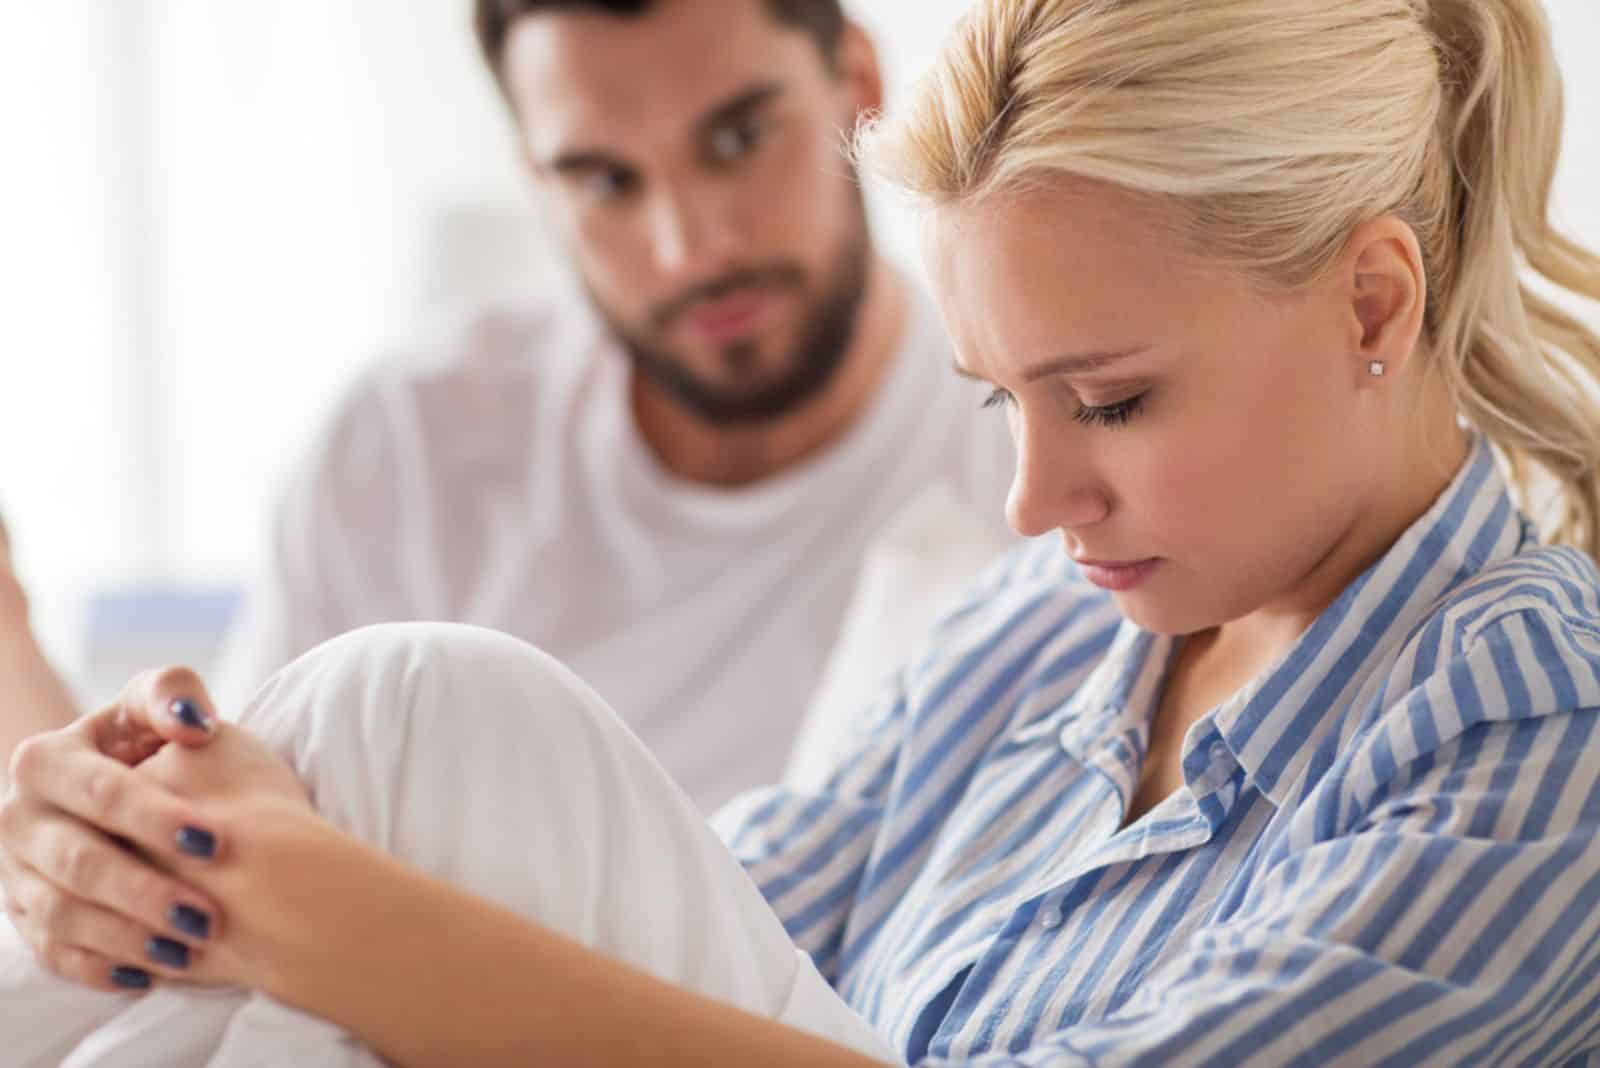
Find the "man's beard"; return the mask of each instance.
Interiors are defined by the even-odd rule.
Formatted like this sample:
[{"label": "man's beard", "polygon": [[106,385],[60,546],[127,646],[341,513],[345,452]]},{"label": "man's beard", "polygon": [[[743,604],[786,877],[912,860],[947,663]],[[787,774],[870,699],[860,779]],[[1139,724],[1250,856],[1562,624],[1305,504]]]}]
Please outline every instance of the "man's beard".
[{"label": "man's beard", "polygon": [[[804,310],[799,335],[776,377],[753,388],[740,389],[709,382],[695,374],[681,358],[628,329],[591,293],[591,299],[627,353],[639,375],[706,424],[725,426],[771,422],[792,413],[820,395],[842,367],[854,337],[865,293],[870,252],[865,212],[857,193],[855,219],[824,279],[827,288]],[[750,291],[805,291],[806,272],[794,264],[782,264],[742,270],[698,286],[662,306],[652,317],[652,324],[662,331],[678,317],[702,302]],[[754,343],[740,343],[725,347],[720,355],[724,366],[736,372],[746,371],[760,362],[760,353]]]}]

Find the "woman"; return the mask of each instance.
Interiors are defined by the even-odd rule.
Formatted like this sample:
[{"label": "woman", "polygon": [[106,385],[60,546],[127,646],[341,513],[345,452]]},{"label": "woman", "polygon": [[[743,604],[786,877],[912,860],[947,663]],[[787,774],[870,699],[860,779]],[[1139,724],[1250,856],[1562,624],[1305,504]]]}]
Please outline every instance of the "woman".
[{"label": "woman", "polygon": [[[138,1004],[22,975],[0,1005],[6,1039],[34,1023],[33,1057],[58,1056],[96,1027],[75,1064],[163,1027],[190,1044],[168,1062],[241,1063],[260,1035],[295,1036],[295,1064],[363,1057],[319,1016],[397,1063],[856,1064],[869,1057],[930,1064],[1584,1064],[1600,1047],[1600,485],[1600,340],[1517,281],[1520,262],[1576,294],[1600,299],[1600,260],[1553,233],[1546,217],[1561,115],[1547,27],[1535,0],[981,0],[905,113],[872,135],[869,155],[929,205],[929,265],[966,373],[990,382],[1020,447],[1009,518],[1023,534],[1061,533],[1001,562],[893,682],[825,792],[754,794],[720,814],[718,829],[760,894],[603,706],[557,666],[503,638],[460,629],[394,628],[351,635],[290,668],[257,697],[241,729],[209,726],[190,679],[150,675],[98,720],[23,748],[4,820],[13,915],[51,966],[86,984],[174,977],[253,988],[252,1000],[165,987]],[[100,855],[44,819],[50,808],[130,838],[183,882],[111,887],[96,879]],[[1512,503],[1511,488],[1549,491],[1547,548]],[[164,739],[179,740],[126,774],[96,749],[136,762]]]}]

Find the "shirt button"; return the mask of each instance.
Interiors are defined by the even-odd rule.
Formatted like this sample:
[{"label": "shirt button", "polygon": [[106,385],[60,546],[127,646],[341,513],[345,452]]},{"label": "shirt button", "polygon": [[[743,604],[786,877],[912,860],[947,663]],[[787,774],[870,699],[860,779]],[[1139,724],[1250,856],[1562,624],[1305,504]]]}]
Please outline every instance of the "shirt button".
[{"label": "shirt button", "polygon": [[1058,908],[1052,907],[1043,912],[1040,918],[1040,926],[1045,930],[1054,930],[1060,927],[1063,921],[1062,913]]}]

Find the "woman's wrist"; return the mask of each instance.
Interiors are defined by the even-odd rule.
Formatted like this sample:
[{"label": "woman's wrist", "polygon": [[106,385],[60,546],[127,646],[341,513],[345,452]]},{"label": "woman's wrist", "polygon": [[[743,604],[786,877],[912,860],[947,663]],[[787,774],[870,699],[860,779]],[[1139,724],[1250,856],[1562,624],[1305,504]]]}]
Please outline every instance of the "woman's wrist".
[{"label": "woman's wrist", "polygon": [[4,553],[0,551],[0,642],[12,643],[20,642],[35,643],[30,624],[30,607],[26,591],[12,569]]},{"label": "woman's wrist", "polygon": [[216,896],[224,909],[224,925],[216,949],[228,973],[241,984],[294,1004],[304,969],[326,963],[324,930],[347,908],[337,874],[339,854],[357,844],[340,833],[308,806],[275,800],[252,801],[227,814],[229,853],[219,860],[214,874],[197,880],[197,886]]}]

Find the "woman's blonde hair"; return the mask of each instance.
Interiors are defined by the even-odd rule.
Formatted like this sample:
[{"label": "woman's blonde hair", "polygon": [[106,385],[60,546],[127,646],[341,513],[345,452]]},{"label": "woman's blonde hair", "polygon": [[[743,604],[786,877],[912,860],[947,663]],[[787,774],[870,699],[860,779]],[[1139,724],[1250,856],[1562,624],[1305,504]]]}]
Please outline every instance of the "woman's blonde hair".
[{"label": "woman's blonde hair", "polygon": [[1356,224],[1393,212],[1417,233],[1429,279],[1426,335],[1431,373],[1442,375],[1462,414],[1498,445],[1526,502],[1542,474],[1560,485],[1546,534],[1600,558],[1600,338],[1521,281],[1524,267],[1560,288],[1600,300],[1600,258],[1552,229],[1548,209],[1562,130],[1562,89],[1545,16],[1535,0],[978,0],[936,65],[893,118],[864,130],[858,148],[869,164],[907,191],[934,203],[977,198],[1065,175],[1100,181],[1170,204],[1186,240],[1270,287],[1294,287],[1314,278],[1334,261]]}]

